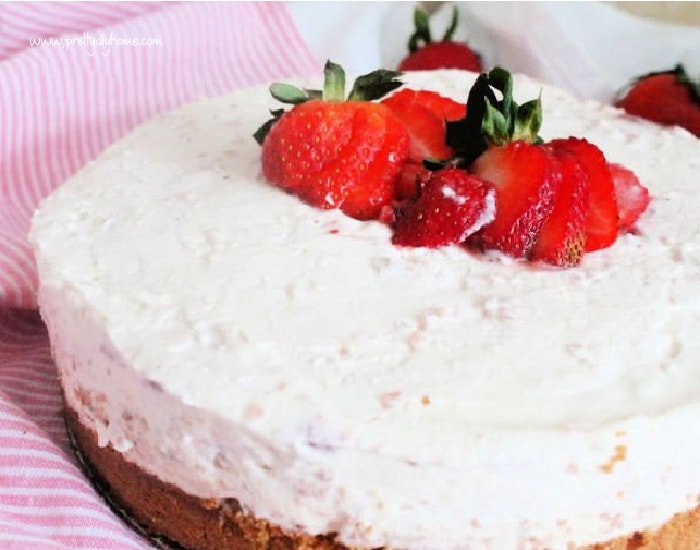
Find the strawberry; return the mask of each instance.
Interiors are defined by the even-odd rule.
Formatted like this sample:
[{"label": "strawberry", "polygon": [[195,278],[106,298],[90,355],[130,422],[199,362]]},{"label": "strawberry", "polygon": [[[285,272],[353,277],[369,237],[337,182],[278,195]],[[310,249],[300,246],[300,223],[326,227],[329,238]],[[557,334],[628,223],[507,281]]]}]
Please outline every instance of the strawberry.
[{"label": "strawberry", "polygon": [[589,202],[586,229],[586,251],[593,251],[611,246],[616,240],[618,232],[618,210],[612,178],[607,162],[601,150],[584,139],[576,138],[553,140],[553,145],[574,155],[588,176],[589,182]]},{"label": "strawberry", "polygon": [[611,163],[608,165],[613,180],[619,212],[619,227],[621,231],[628,231],[633,230],[635,224],[641,215],[647,208],[650,202],[650,198],[648,189],[642,185],[637,177],[633,172],[621,165],[616,163]]},{"label": "strawberry", "polygon": [[327,61],[324,71],[324,86],[322,91],[301,89],[285,84],[274,84],[269,88],[274,98],[295,106],[287,112],[281,110],[273,111],[273,118],[256,131],[255,138],[262,147],[262,173],[269,182],[296,195],[311,205],[325,209],[340,208],[346,215],[359,219],[376,219],[384,206],[392,205],[395,184],[400,177],[402,168],[409,155],[409,137],[401,121],[385,106],[372,101],[401,85],[396,79],[397,73],[380,70],[358,78],[346,102],[344,98],[344,70],[338,65]]},{"label": "strawberry", "polygon": [[[557,163],[551,152],[540,144],[538,133],[541,122],[541,104],[539,98],[519,106],[512,99],[512,75],[498,66],[489,73],[480,75],[469,93],[466,119],[447,124],[447,141],[460,157],[459,165],[467,167],[476,175],[492,183],[496,191],[496,218],[471,239],[470,243],[486,248],[496,248],[513,257],[526,258],[552,208],[557,177]],[[498,99],[492,87],[501,92],[502,99]]]},{"label": "strawberry", "polygon": [[456,101],[450,98],[445,97],[436,92],[427,90],[417,90],[406,88],[398,91],[382,102],[384,103],[395,102],[400,104],[414,102],[424,106],[443,120],[448,121],[454,121],[466,117],[466,103]]},{"label": "strawberry", "polygon": [[411,71],[445,69],[459,69],[479,72],[483,69],[480,56],[465,43],[454,42],[452,39],[457,26],[458,10],[454,7],[452,20],[441,41],[433,42],[429,26],[429,17],[426,12],[418,9],[414,12],[415,31],[409,40],[409,49],[410,53],[399,65],[398,70],[403,71]]},{"label": "strawberry", "polygon": [[415,247],[421,246],[433,248],[464,242],[467,237],[492,220],[494,215],[494,190],[492,185],[459,169],[443,169],[433,173],[425,184],[417,200],[396,211],[395,231],[392,240],[395,245]]},{"label": "strawberry", "polygon": [[579,264],[584,254],[586,239],[586,226],[589,203],[589,177],[574,155],[553,143],[548,147],[557,160],[560,177],[556,185],[556,192],[552,212],[544,223],[535,243],[530,252],[529,258],[534,261],[541,260],[559,267],[571,267]]},{"label": "strawberry", "polygon": [[424,159],[437,160],[445,160],[451,157],[453,152],[445,143],[445,122],[459,119],[464,117],[466,113],[466,106],[432,91],[407,89],[403,89],[385,99],[381,102],[392,110],[403,122],[410,136],[411,142],[411,159],[419,162]]},{"label": "strawberry", "polygon": [[552,155],[544,147],[519,140],[503,146],[491,147],[476,160],[472,167],[472,172],[495,185],[497,209],[495,218],[490,224],[486,225],[473,242],[484,248],[493,248],[498,249],[514,257],[526,257],[551,211],[554,203],[554,190],[557,179],[556,164]]},{"label": "strawberry", "polygon": [[690,78],[682,65],[678,65],[672,70],[653,73],[637,78],[626,91],[616,100],[615,104],[629,113],[663,125],[676,125],[684,128],[700,138],[700,82],[693,82]]},{"label": "strawberry", "polygon": [[414,200],[418,197],[422,188],[430,177],[431,173],[422,163],[414,162],[408,162],[402,167],[401,175],[395,187],[395,197],[396,201]]}]

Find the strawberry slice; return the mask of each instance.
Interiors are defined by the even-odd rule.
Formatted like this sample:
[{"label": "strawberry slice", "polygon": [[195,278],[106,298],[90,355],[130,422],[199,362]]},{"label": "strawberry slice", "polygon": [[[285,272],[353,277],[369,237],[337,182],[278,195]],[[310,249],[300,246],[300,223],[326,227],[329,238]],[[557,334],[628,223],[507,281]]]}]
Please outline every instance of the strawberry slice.
[{"label": "strawberry slice", "polygon": [[611,173],[614,185],[619,215],[619,229],[622,231],[629,231],[633,230],[635,224],[641,215],[647,208],[650,202],[650,197],[648,189],[641,184],[635,173],[621,165],[616,163],[609,163],[609,169]]},{"label": "strawberry slice", "polygon": [[421,195],[416,201],[396,210],[395,232],[391,241],[396,245],[414,247],[424,246],[434,248],[463,242],[471,235],[493,219],[495,210],[494,190],[492,185],[461,170],[455,169],[444,169],[433,173],[422,189]]},{"label": "strawberry slice", "polygon": [[601,150],[583,138],[572,138],[553,140],[552,145],[573,154],[589,177],[589,207],[586,234],[586,251],[593,251],[611,246],[616,240],[618,232],[618,209],[612,177],[606,160]]},{"label": "strawberry slice", "polygon": [[403,88],[381,102],[393,109],[399,109],[411,104],[416,103],[426,108],[445,121],[454,121],[466,117],[466,102],[461,103],[449,98],[443,96],[437,92],[428,90],[417,90],[409,88]]},{"label": "strawberry slice", "polygon": [[409,161],[403,165],[400,177],[396,183],[394,193],[396,201],[414,200],[417,199],[421,190],[432,174],[428,169],[424,167],[422,163],[414,162]]},{"label": "strawberry slice", "polygon": [[530,252],[530,259],[535,261],[540,260],[561,267],[572,267],[579,264],[584,253],[586,238],[586,226],[589,203],[589,179],[574,156],[554,144],[550,148],[557,161],[559,175],[552,212],[543,225],[536,242]]},{"label": "strawberry slice", "polygon": [[472,165],[472,172],[495,186],[497,211],[494,221],[484,227],[472,242],[484,248],[496,248],[514,257],[525,257],[535,242],[545,221],[552,211],[558,175],[554,157],[546,148],[521,141],[515,141],[506,145],[488,148]]},{"label": "strawberry slice", "polygon": [[445,144],[445,125],[446,121],[456,120],[465,116],[466,106],[432,91],[408,89],[403,89],[382,101],[404,124],[410,136],[410,153],[412,160],[419,162],[424,159],[436,160],[444,160],[450,158],[453,154],[452,149]]}]

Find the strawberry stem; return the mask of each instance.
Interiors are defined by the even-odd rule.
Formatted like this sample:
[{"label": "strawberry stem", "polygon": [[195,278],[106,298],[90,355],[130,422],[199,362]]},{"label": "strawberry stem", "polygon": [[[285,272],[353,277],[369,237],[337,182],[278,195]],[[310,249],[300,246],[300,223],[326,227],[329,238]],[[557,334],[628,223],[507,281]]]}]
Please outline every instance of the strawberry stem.
[{"label": "strawberry stem", "polygon": [[324,67],[324,82],[322,96],[323,101],[343,101],[345,98],[345,72],[341,66],[328,60]]},{"label": "strawberry stem", "polygon": [[421,47],[432,42],[432,39],[429,26],[429,16],[424,10],[416,9],[414,13],[414,25],[415,29],[414,32],[409,39],[408,47],[410,52],[412,53],[416,51]]},{"label": "strawberry stem", "polygon": [[351,91],[348,97],[348,101],[370,101],[382,98],[388,93],[404,85],[398,78],[401,76],[401,72],[386,70],[377,70],[357,78]]},{"label": "strawberry stem", "polygon": [[693,100],[700,106],[700,77],[697,81],[693,81],[682,64],[677,64],[673,71],[676,76],[676,79],[678,83],[684,86],[688,89]]},{"label": "strawberry stem", "polygon": [[[488,73],[481,73],[470,90],[467,103],[467,115],[464,119],[447,123],[446,134],[446,142],[455,152],[460,159],[460,166],[467,166],[475,160],[491,145],[502,146],[517,140],[521,140],[531,143],[542,143],[538,134],[542,121],[541,99],[537,98],[519,106],[513,99],[513,76],[505,69],[497,66]],[[495,91],[500,92],[501,100],[497,98]]]},{"label": "strawberry stem", "polygon": [[452,40],[458,24],[459,14],[457,6],[453,6],[452,16],[451,21],[449,26],[446,30],[443,36],[442,41],[444,42]]}]

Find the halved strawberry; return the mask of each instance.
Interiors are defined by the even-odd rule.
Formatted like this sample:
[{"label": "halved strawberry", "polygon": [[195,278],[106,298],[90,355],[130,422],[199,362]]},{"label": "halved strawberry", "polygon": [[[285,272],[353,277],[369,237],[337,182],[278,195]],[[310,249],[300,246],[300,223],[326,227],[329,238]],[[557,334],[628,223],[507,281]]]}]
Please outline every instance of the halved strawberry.
[{"label": "halved strawberry", "polygon": [[558,175],[554,158],[550,152],[542,146],[530,144],[524,141],[516,141],[504,146],[488,148],[472,165],[471,171],[479,177],[492,183],[496,190],[496,203],[497,207],[495,219],[481,230],[472,242],[484,248],[493,248],[498,249],[514,257],[525,257],[535,242],[545,221],[552,211]]},{"label": "halved strawberry", "polygon": [[586,227],[586,251],[593,251],[611,246],[616,240],[618,232],[618,210],[612,177],[606,160],[601,150],[584,139],[569,137],[571,138],[553,140],[551,145],[573,154],[589,177],[589,200],[588,219]]},{"label": "halved strawberry", "polygon": [[396,245],[416,247],[420,246],[432,248],[461,243],[468,237],[493,219],[495,210],[494,197],[495,193],[492,185],[460,169],[443,169],[433,173],[422,189],[421,195],[416,201],[396,210],[395,232],[392,241]]},{"label": "halved strawberry", "polygon": [[619,227],[621,231],[630,231],[641,215],[647,208],[650,202],[650,197],[648,189],[641,184],[636,174],[618,163],[609,163],[609,169],[613,180],[619,215]]},{"label": "halved strawberry", "polygon": [[557,179],[553,210],[543,225],[529,256],[532,261],[541,260],[559,267],[571,267],[579,264],[584,254],[586,239],[586,225],[589,203],[589,178],[573,155],[554,144],[550,148],[557,161],[559,177]]},{"label": "halved strawberry", "polygon": [[403,89],[385,99],[381,102],[395,113],[403,122],[410,136],[411,142],[411,158],[416,161],[420,161],[424,159],[443,160],[450,158],[454,152],[445,144],[445,122],[459,119],[466,115],[466,105],[442,96],[436,92],[424,90]]},{"label": "halved strawberry", "polygon": [[288,113],[281,110],[273,112],[273,119],[264,124],[255,134],[255,138],[262,146],[262,171],[268,181],[298,196],[311,205],[325,209],[339,208],[349,216],[359,219],[373,219],[378,217],[383,207],[393,203],[395,185],[409,154],[409,138],[403,124],[387,107],[373,101],[401,85],[394,72],[380,71],[359,77],[346,101],[344,88],[345,74],[339,65],[328,62],[324,70],[324,90],[306,90],[283,84],[274,84],[270,89],[273,96],[281,101],[295,105]]}]

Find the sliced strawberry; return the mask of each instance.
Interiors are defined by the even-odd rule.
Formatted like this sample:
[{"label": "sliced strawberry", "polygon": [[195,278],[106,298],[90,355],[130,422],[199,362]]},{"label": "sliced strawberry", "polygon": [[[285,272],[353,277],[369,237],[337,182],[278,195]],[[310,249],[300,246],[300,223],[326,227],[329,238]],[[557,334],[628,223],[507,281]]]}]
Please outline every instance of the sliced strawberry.
[{"label": "sliced strawberry", "polygon": [[630,231],[641,215],[647,208],[650,202],[650,197],[648,189],[641,184],[635,173],[619,164],[613,163],[608,164],[613,179],[619,214],[619,227],[621,231]]},{"label": "sliced strawberry", "polygon": [[574,156],[559,148],[555,145],[550,148],[557,161],[559,175],[552,212],[543,225],[536,242],[530,252],[530,259],[543,261],[561,267],[571,267],[579,264],[584,253],[586,237],[586,226],[589,203],[589,182],[588,177]]},{"label": "sliced strawberry", "polygon": [[495,209],[494,198],[495,193],[492,185],[461,170],[455,169],[444,169],[433,173],[423,188],[420,197],[414,202],[396,211],[395,231],[392,241],[396,245],[416,247],[421,246],[434,248],[464,242],[468,236],[479,230],[483,225],[493,219]]},{"label": "sliced strawberry", "polygon": [[381,102],[402,120],[411,138],[411,158],[416,161],[420,161],[424,159],[444,160],[452,157],[452,150],[445,144],[445,122],[462,118],[466,112],[466,105],[458,103],[435,92],[423,90],[403,89]]},{"label": "sliced strawberry", "polygon": [[431,175],[430,171],[424,167],[422,163],[414,162],[406,162],[402,168],[401,175],[396,184],[394,193],[396,201],[414,200],[418,197],[423,186],[427,182]]},{"label": "sliced strawberry", "polygon": [[418,97],[417,100],[436,114],[446,121],[453,121],[461,119],[466,116],[466,101],[460,102],[442,96],[436,92],[422,90],[417,93]]},{"label": "sliced strawberry", "polygon": [[551,142],[553,146],[573,154],[589,177],[589,207],[586,234],[586,251],[593,251],[611,246],[616,240],[618,232],[618,210],[613,182],[607,162],[601,150],[584,139],[573,138],[555,140]]},{"label": "sliced strawberry", "polygon": [[408,88],[403,88],[381,101],[386,105],[400,114],[402,110],[413,104],[418,104],[426,108],[442,119],[448,121],[458,120],[466,116],[466,102],[461,103],[450,98],[443,96],[436,92],[428,90],[419,90]]},{"label": "sliced strawberry", "polygon": [[515,257],[525,257],[536,240],[543,225],[553,208],[555,187],[557,182],[556,162],[552,154],[542,146],[532,145],[522,141],[516,141],[504,146],[488,148],[473,164],[472,171],[481,178],[490,182],[495,186],[497,209],[495,219],[484,227],[475,237],[473,243],[486,248],[495,248]]}]

